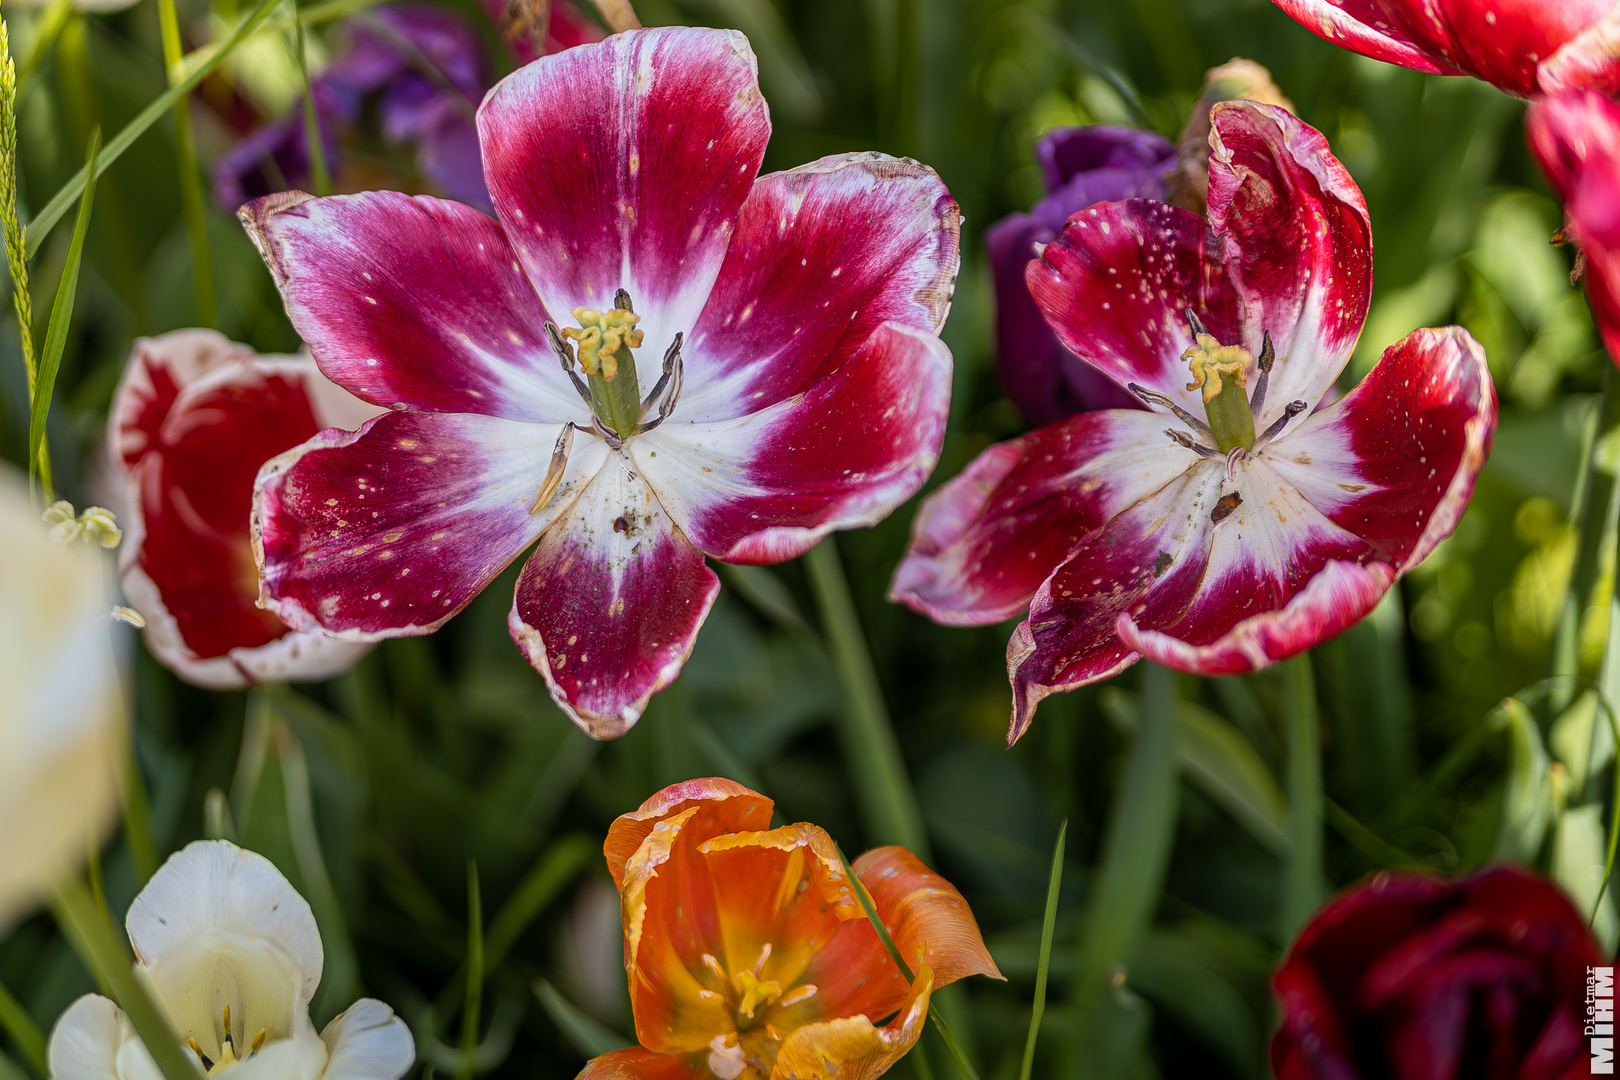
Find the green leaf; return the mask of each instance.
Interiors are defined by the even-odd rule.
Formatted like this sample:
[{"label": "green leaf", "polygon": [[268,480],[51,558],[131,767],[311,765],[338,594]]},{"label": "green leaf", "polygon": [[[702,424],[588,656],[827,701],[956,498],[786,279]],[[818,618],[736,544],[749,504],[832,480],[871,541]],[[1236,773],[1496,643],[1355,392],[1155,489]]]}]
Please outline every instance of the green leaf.
[{"label": "green leaf", "polygon": [[600,852],[600,843],[587,835],[575,834],[552,843],[513,892],[492,922],[484,944],[485,967],[490,971],[498,968],[511,948],[533,920]]},{"label": "green leaf", "polygon": [[474,1072],[485,971],[485,960],[481,894],[476,863],[468,860],[468,940],[466,962],[466,989],[462,1018],[460,1080],[470,1080]]},{"label": "green leaf", "polygon": [[585,1057],[591,1058],[632,1045],[630,1041],[605,1026],[564,999],[547,980],[540,978],[534,981],[533,989],[544,1010],[565,1038]]},{"label": "green leaf", "polygon": [[[65,264],[54,302],[42,351],[29,428],[29,464],[31,477],[37,465],[41,468],[44,484],[48,492],[52,485],[47,465],[41,456],[48,413],[72,315],[85,238],[93,204],[94,185],[84,188]],[[94,172],[101,148],[100,127],[92,131],[85,169]]]},{"label": "green leaf", "polygon": [[1284,939],[1289,941],[1320,904],[1323,897],[1322,838],[1323,797],[1317,702],[1309,652],[1300,654],[1283,663],[1285,710],[1288,741],[1288,792],[1291,810],[1290,829],[1291,842],[1281,914],[1281,928]]},{"label": "green leaf", "polygon": [[[197,86],[268,16],[279,0],[261,0],[253,12],[223,45],[147,106],[108,142],[93,171],[98,178],[148,129],[173,107],[178,100]],[[36,214],[25,230],[26,254],[30,259],[37,253],[50,231],[65,214],[74,199],[79,198],[92,174],[92,168],[88,163]]]},{"label": "green leaf", "polygon": [[1605,860],[1605,840],[1600,804],[1592,803],[1576,808],[1572,808],[1561,814],[1553,831],[1549,875],[1564,888],[1583,911],[1596,912],[1592,927],[1608,953],[1612,953],[1620,936],[1620,923],[1617,919],[1613,903],[1600,901],[1604,888]]},{"label": "green leaf", "polygon": [[1030,1080],[1039,1030],[1045,1009],[1047,984],[1051,960],[1051,953],[1061,886],[1068,820],[1064,819],[1060,826],[1053,853],[1044,916],[1031,1018],[1020,1073],[1020,1080]]},{"label": "green leaf", "polygon": [[27,1010],[16,999],[4,985],[0,983],[0,1025],[10,1036],[16,1048],[36,1074],[44,1077],[48,1071],[45,1037]]},{"label": "green leaf", "polygon": [[1550,763],[1535,720],[1527,708],[1515,698],[1508,698],[1493,712],[1490,724],[1508,733],[1508,768],[1493,856],[1535,864],[1547,831],[1552,811],[1552,798],[1548,772]]}]

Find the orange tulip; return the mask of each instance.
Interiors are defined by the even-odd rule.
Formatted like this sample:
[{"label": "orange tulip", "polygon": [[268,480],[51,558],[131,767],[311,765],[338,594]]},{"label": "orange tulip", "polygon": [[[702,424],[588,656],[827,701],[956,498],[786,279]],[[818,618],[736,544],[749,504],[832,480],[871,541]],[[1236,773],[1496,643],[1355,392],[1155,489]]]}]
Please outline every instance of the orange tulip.
[{"label": "orange tulip", "polygon": [[920,1036],[932,990],[974,973],[1001,977],[961,894],[903,847],[883,847],[866,853],[852,866],[915,978],[909,984],[872,928],[827,832],[808,823],[769,829],[773,801],[734,782],[712,777],[671,785],[613,824],[603,847],[620,893],[630,994],[639,1046],[608,1053],[589,1062],[578,1080],[869,1080],[882,1074],[912,1047]]}]

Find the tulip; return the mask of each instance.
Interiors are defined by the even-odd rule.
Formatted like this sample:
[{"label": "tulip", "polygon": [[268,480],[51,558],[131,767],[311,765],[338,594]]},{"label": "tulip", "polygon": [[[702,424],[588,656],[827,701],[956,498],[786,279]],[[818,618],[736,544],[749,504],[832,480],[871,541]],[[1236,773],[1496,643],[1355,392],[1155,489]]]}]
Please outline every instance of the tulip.
[{"label": "tulip", "polygon": [[671,785],[613,823],[603,849],[621,898],[625,963],[639,1046],[602,1055],[588,1063],[579,1080],[786,1080],[811,1076],[831,1080],[869,1080],[882,1074],[917,1042],[933,990],[975,973],[1001,978],[962,895],[903,847],[882,847],[864,854],[852,868],[915,977],[910,983],[890,957],[857,898],[830,836],[808,823],[770,829],[772,801],[732,781],[710,778]]},{"label": "tulip", "polygon": [[211,688],[232,688],[266,681],[324,678],[345,670],[366,651],[366,646],[292,631],[274,615],[257,607],[259,588],[250,535],[253,480],[261,463],[328,427],[355,428],[379,412],[328,382],[307,356],[260,356],[210,330],[192,329],[137,341],[114,397],[107,435],[114,476],[122,489],[127,537],[120,551],[120,583],[132,607],[145,619],[145,639],[153,655],[187,681]]}]

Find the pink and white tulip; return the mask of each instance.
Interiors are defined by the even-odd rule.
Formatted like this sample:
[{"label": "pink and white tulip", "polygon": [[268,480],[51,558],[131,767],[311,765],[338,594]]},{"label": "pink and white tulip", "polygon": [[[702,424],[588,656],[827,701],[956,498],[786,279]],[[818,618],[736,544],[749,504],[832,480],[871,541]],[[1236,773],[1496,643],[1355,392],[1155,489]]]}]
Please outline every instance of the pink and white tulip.
[{"label": "pink and white tulip", "polygon": [[385,192],[327,198],[272,196],[241,212],[321,370],[353,394],[390,410],[355,433],[323,433],[266,465],[257,482],[255,536],[266,606],[294,627],[360,642],[435,631],[529,548],[509,618],[511,634],[564,710],[592,736],[615,737],[633,725],[652,696],[676,678],[719,587],[704,559],[772,563],[802,554],[831,531],[874,524],[917,491],[937,459],[948,407],[952,358],[937,336],[948,310],[958,263],[958,209],[938,177],[924,166],[874,153],[843,154],[756,179],[771,128],[748,41],[736,32],[672,28],[630,32],[535,61],[491,90],[477,118],[495,221],[458,204]]},{"label": "pink and white tulip", "polygon": [[1606,92],[1620,91],[1620,4],[1615,0],[1273,0],[1284,12],[1324,40],[1378,60],[1430,74],[1472,75],[1519,98],[1577,88],[1590,88]]},{"label": "pink and white tulip", "polygon": [[187,329],[136,342],[110,412],[108,445],[115,478],[121,485],[126,536],[120,551],[120,583],[129,602],[145,619],[145,638],[154,656],[189,682],[212,688],[232,688],[266,681],[325,678],[348,668],[367,647],[310,633],[293,632],[272,613],[256,608],[259,588],[250,535],[253,481],[262,463],[327,427],[354,428],[381,411],[347,394],[322,376],[308,356],[261,356],[211,330]]},{"label": "pink and white tulip", "polygon": [[1368,310],[1372,271],[1370,223],[1362,196],[1321,135],[1281,108],[1231,101],[1214,109],[1207,219],[1161,203],[1137,199],[1099,204],[1075,215],[1026,273],[1040,311],[1066,347],[1151,407],[1083,413],[989,449],[924,503],[890,596],[945,625],[985,625],[1026,614],[1009,643],[1008,663],[1014,694],[1010,740],[1022,735],[1042,697],[1112,676],[1144,656],[1180,670],[1217,675],[1258,669],[1309,647],[1364,617],[1397,579],[1451,532],[1466,504],[1494,433],[1497,404],[1482,350],[1460,327],[1418,330],[1393,347],[1355,390],[1315,412],[1351,354]]}]

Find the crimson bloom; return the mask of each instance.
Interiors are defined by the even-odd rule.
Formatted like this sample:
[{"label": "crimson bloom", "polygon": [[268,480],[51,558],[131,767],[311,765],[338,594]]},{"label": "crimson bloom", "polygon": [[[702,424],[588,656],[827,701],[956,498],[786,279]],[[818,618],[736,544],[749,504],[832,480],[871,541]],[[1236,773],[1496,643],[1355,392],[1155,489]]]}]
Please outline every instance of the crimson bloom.
[{"label": "crimson bloom", "polygon": [[510,632],[564,710],[596,738],[620,736],[679,671],[719,587],[703,556],[744,563],[776,563],[803,553],[831,531],[875,523],[915,492],[936,463],[948,407],[952,358],[939,338],[958,266],[958,208],[927,167],[873,153],[845,154],[755,179],[771,129],[747,39],[736,32],[670,28],[629,32],[537,60],[494,87],[477,113],[486,175],[498,221],[457,203],[384,192],[316,199],[300,193],[263,199],[240,213],[282,292],[290,317],[327,376],[363,399],[391,409],[355,433],[324,433],[266,465],[257,483],[255,530],[264,605],[295,627],[360,641],[433,632],[538,540],[518,579]]},{"label": "crimson bloom", "polygon": [[1520,98],[1582,87],[1612,92],[1620,88],[1620,7],[1612,0],[1273,0],[1284,12],[1324,40],[1375,59],[1429,74],[1472,75]]},{"label": "crimson bloom", "polygon": [[1620,365],[1620,105],[1592,91],[1571,91],[1538,101],[1528,109],[1525,120],[1528,143],[1556,196],[1564,203],[1568,236],[1580,245],[1586,288],[1605,345],[1612,359]]},{"label": "crimson bloom", "polygon": [[308,356],[261,356],[211,330],[189,329],[137,341],[114,398],[109,419],[108,443],[114,476],[121,487],[125,538],[120,550],[120,582],[128,601],[146,619],[145,638],[154,656],[189,682],[212,688],[230,688],[271,680],[323,678],[344,670],[366,651],[366,646],[289,630],[277,617],[256,607],[258,585],[249,529],[254,478],[262,463],[327,427],[356,427],[379,412],[323,378]]},{"label": "crimson bloom", "polygon": [[579,1080],[793,1080],[869,1080],[882,1074],[918,1041],[932,990],[973,974],[1002,978],[960,893],[905,848],[889,846],[865,853],[852,868],[915,977],[909,984],[879,939],[853,890],[831,838],[821,828],[803,823],[770,830],[773,801],[734,782],[713,777],[671,785],[613,823],[603,849],[620,892],[628,982],[639,1045],[592,1059]]},{"label": "crimson bloom", "polygon": [[1346,364],[1365,318],[1371,289],[1371,232],[1362,195],[1319,133],[1275,106],[1234,100],[1214,107],[1207,218],[1146,199],[1100,204],[1074,216],[1026,274],[1043,316],[1067,347],[1152,408],[1083,413],[987,450],[923,504],[890,596],[946,625],[987,625],[1029,612],[1008,643],[1008,664],[1014,695],[1010,740],[1022,735],[1042,697],[1112,676],[1144,656],[1180,670],[1210,674],[1252,671],[1307,648],[1365,616],[1395,581],[1450,533],[1465,506],[1494,431],[1497,404],[1482,350],[1460,327],[1419,330],[1392,347],[1355,391],[1312,413]]},{"label": "crimson bloom", "polygon": [[1522,868],[1505,864],[1450,881],[1413,873],[1379,874],[1343,892],[1322,908],[1301,932],[1272,979],[1282,1019],[1269,1050],[1277,1080],[1461,1080],[1558,1080],[1589,1075],[1586,991],[1589,966],[1612,964],[1569,899],[1551,883]]}]

